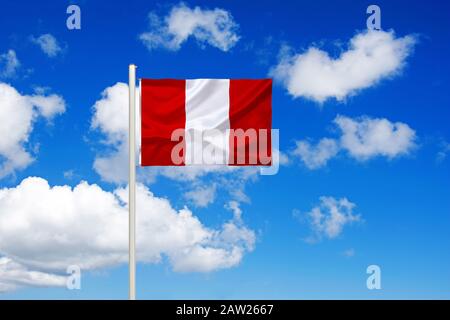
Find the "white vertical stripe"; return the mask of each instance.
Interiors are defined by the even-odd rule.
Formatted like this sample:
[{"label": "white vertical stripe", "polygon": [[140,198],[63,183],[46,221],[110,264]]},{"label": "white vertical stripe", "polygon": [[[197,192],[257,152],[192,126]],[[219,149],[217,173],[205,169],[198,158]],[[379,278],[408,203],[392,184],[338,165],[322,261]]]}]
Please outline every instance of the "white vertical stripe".
[{"label": "white vertical stripe", "polygon": [[186,101],[185,105],[186,113],[186,123],[185,127],[186,137],[186,148],[185,165],[200,164],[228,164],[229,148],[229,131],[230,127],[229,118],[229,108],[230,104],[229,91],[230,84],[229,79],[197,79],[193,80],[186,80]]}]

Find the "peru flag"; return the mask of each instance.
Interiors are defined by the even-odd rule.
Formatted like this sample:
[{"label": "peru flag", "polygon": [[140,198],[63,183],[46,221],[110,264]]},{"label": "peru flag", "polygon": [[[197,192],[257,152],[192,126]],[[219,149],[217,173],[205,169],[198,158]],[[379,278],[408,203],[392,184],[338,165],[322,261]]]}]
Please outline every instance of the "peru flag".
[{"label": "peru flag", "polygon": [[235,80],[225,79],[194,79],[190,80],[160,79],[142,79],[140,84],[141,96],[141,134],[140,165],[145,166],[215,165],[271,165],[272,161],[271,147],[272,97],[272,79],[244,79]]}]

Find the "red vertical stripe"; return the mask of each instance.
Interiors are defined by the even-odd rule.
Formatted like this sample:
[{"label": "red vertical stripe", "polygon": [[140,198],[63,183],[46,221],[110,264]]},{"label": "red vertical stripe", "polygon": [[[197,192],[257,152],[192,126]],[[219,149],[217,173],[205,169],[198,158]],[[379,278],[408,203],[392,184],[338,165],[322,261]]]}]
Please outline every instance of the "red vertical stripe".
[{"label": "red vertical stripe", "polygon": [[[272,79],[262,79],[260,80],[230,80],[230,105],[229,116],[231,133],[230,136],[230,152],[229,163],[232,165],[271,165],[271,138],[272,116]],[[240,140],[232,134],[233,130],[241,129],[245,132],[250,133],[247,129],[255,129],[258,135],[248,134],[246,138]],[[238,155],[245,152],[245,163],[239,163]],[[266,133],[266,143],[259,139],[260,135],[264,135],[264,129]],[[256,162],[252,163],[253,158]]]},{"label": "red vertical stripe", "polygon": [[[172,151],[179,141],[171,141],[171,137],[174,130],[179,129],[184,129],[186,120],[185,111],[185,80],[161,79],[163,80],[141,79],[141,166],[159,166],[176,165],[172,162],[171,155]],[[180,154],[183,158],[182,163],[177,165],[184,165],[184,147]]]}]

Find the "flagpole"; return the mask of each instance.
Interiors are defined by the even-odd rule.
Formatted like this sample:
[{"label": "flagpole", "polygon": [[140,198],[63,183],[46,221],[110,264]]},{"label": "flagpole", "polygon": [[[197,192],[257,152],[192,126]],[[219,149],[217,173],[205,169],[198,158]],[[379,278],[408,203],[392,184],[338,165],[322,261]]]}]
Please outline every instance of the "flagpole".
[{"label": "flagpole", "polygon": [[135,97],[136,91],[135,87],[136,83],[136,66],[130,63],[129,68],[129,300],[136,300],[136,258],[135,253],[136,249],[135,247],[136,237],[135,233],[136,221],[136,165],[135,157],[136,155],[135,150],[136,128],[135,105]]}]

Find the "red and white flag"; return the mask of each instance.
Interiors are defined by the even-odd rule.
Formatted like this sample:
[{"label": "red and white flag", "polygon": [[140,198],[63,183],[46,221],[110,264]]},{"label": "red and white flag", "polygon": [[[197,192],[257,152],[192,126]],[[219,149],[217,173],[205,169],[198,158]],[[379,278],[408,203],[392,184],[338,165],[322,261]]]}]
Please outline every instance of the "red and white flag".
[{"label": "red and white flag", "polygon": [[271,143],[272,103],[272,79],[249,80],[209,79],[178,80],[172,79],[142,79],[140,87],[141,93],[141,126],[140,165],[145,166],[199,165],[210,164],[235,165],[271,165],[272,161]]}]

